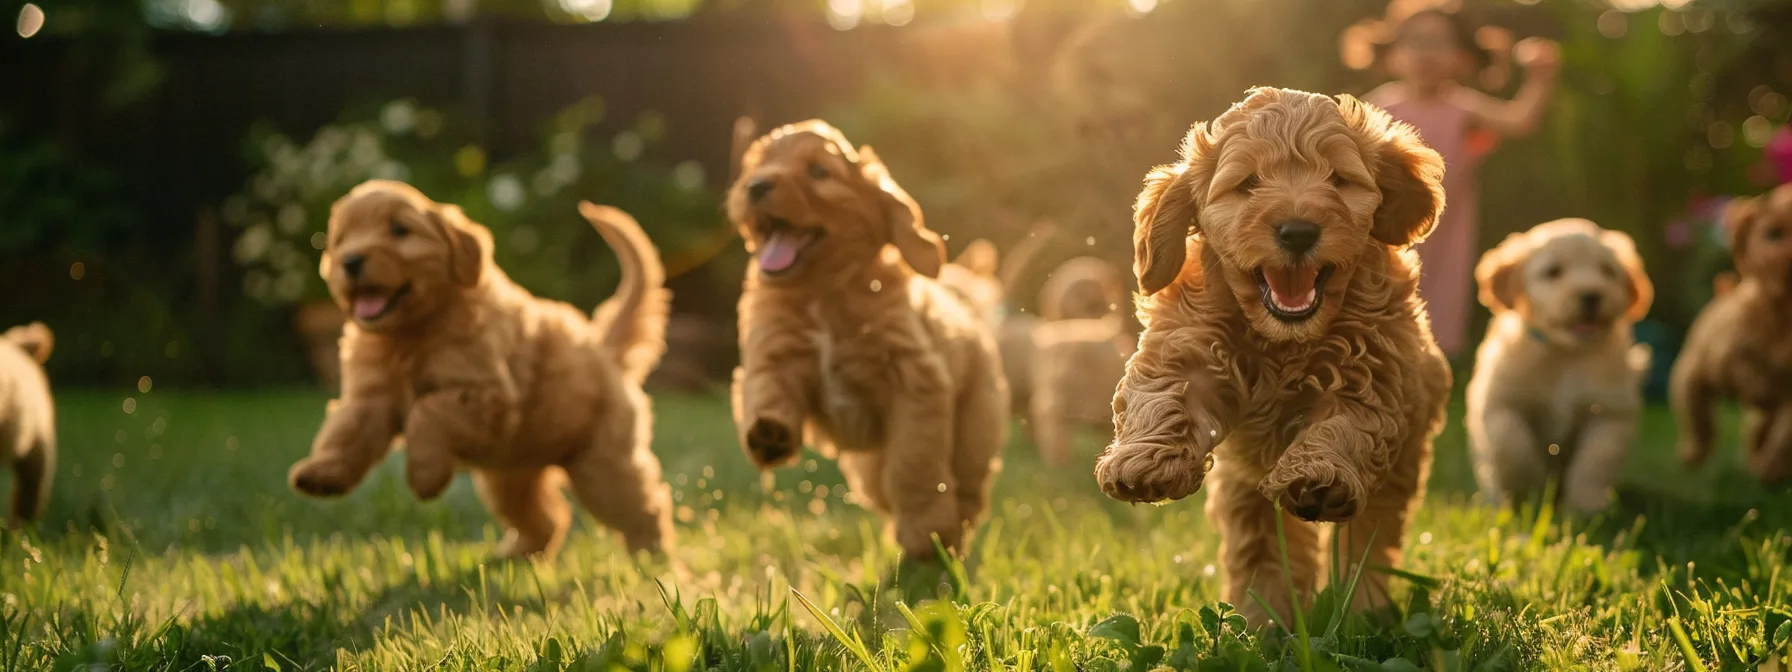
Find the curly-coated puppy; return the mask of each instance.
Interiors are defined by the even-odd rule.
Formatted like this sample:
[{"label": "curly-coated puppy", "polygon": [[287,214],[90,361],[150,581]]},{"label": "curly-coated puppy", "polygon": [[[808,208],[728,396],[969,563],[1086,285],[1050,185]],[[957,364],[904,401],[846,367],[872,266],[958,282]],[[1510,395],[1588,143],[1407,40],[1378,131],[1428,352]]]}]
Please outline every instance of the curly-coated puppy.
[{"label": "curly-coated puppy", "polygon": [[1734,399],[1747,409],[1746,463],[1755,477],[1765,485],[1783,485],[1792,480],[1792,337],[1792,261],[1792,186],[1782,186],[1764,196],[1732,203],[1725,216],[1733,256],[1741,281],[1708,304],[1693,323],[1671,376],[1670,395],[1681,432],[1680,455],[1690,466],[1702,463],[1711,453],[1715,430],[1712,406],[1719,398]]},{"label": "curly-coated puppy", "polygon": [[754,143],[746,153],[743,172],[728,194],[727,209],[755,257],[746,277],[739,311],[742,365],[735,373],[732,405],[741,443],[754,463],[766,469],[792,463],[806,439],[837,459],[859,501],[889,516],[897,542],[910,559],[933,556],[935,534],[947,548],[963,554],[971,531],[985,510],[1009,421],[1009,397],[991,327],[964,296],[934,279],[941,274],[944,256],[940,238],[923,226],[921,210],[893,179],[870,147],[853,148],[839,131],[819,120],[780,127]]},{"label": "curly-coated puppy", "polygon": [[1631,327],[1648,312],[1654,292],[1630,237],[1580,218],[1547,222],[1511,236],[1483,256],[1475,268],[1481,302],[1494,312],[1468,387],[1466,424],[1480,488],[1493,502],[1514,501],[1542,492],[1550,478],[1559,479],[1559,496],[1569,511],[1587,515],[1605,508],[1612,481],[1631,447],[1642,406],[1641,388],[1649,359],[1646,346],[1635,346]]},{"label": "curly-coated puppy", "polygon": [[1137,336],[1131,333],[1117,307],[1125,300],[1123,274],[1115,265],[1095,257],[1077,257],[1060,264],[1045,281],[1039,296],[1040,315],[1045,319],[1035,327],[1032,336],[1035,353],[1030,377],[1035,384],[1028,415],[1034,439],[1047,466],[1062,466],[1072,461],[1072,427],[1089,426],[1112,432],[1112,393],[1137,345]]},{"label": "curly-coated puppy", "polygon": [[341,340],[343,379],[342,397],[331,404],[308,457],[293,466],[289,481],[297,491],[319,497],[350,492],[386,454],[397,436],[404,436],[408,483],[418,499],[433,500],[448,486],[458,465],[470,469],[479,495],[508,531],[498,553],[509,556],[556,552],[571,523],[571,510],[559,489],[563,479],[597,519],[620,532],[631,550],[661,551],[672,542],[669,492],[650,447],[652,410],[639,385],[661,357],[669,301],[657,252],[635,221],[620,211],[584,203],[581,212],[619,255],[624,275],[616,294],[589,316],[566,303],[538,299],[509,279],[493,262],[489,230],[467,219],[458,207],[435,203],[407,184],[373,180],[359,186],[333,205],[321,271],[336,302],[351,316]]},{"label": "curly-coated puppy", "polygon": [[[1411,246],[1430,233],[1443,207],[1442,161],[1410,128],[1347,95],[1334,98],[1292,90],[1259,88],[1214,121],[1195,125],[1182,144],[1182,161],[1152,170],[1136,205],[1135,268],[1142,294],[1139,311],[1146,330],[1114,397],[1115,441],[1098,460],[1094,474],[1109,497],[1136,502],[1180,499],[1198,490],[1217,456],[1206,512],[1221,531],[1226,600],[1239,606],[1255,624],[1268,619],[1251,592],[1283,615],[1314,588],[1319,572],[1320,528],[1312,522],[1338,522],[1342,558],[1385,566],[1397,565],[1408,515],[1422,498],[1435,435],[1442,425],[1451,376],[1415,291],[1419,268]],[[1355,598],[1359,608],[1386,602],[1386,576],[1368,571]],[[1278,526],[1285,530],[1288,560],[1299,595],[1291,595],[1279,561]]]},{"label": "curly-coated puppy", "polygon": [[56,459],[56,433],[53,401],[50,388],[42,367],[50,355],[54,344],[52,332],[42,323],[34,322],[28,325],[14,327],[0,334],[0,465],[9,465],[14,475],[10,509],[6,523],[10,530],[38,519],[49,496]]}]

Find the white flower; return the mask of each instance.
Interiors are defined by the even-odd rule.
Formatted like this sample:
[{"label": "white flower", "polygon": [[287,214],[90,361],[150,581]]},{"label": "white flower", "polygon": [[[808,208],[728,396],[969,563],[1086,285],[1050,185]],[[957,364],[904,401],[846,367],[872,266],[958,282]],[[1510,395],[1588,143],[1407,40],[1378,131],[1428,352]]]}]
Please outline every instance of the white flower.
[{"label": "white flower", "polygon": [[508,174],[500,174],[492,179],[488,184],[488,197],[494,206],[503,211],[513,211],[522,206],[526,196],[524,186],[516,176]]},{"label": "white flower", "polygon": [[616,135],[612,142],[612,151],[620,159],[626,162],[631,162],[638,159],[644,149],[644,143],[641,136],[632,131],[625,131]]},{"label": "white flower", "polygon": [[290,235],[298,233],[304,229],[306,223],[304,208],[298,204],[290,202],[280,207],[276,216],[276,220],[279,230],[284,234]]},{"label": "white flower", "polygon": [[680,189],[686,191],[697,191],[703,188],[706,180],[706,176],[702,165],[694,160],[686,160],[678,164],[673,168],[672,177],[674,184]]},{"label": "white flower", "polygon": [[259,260],[265,255],[272,240],[272,232],[271,227],[264,223],[259,223],[245,230],[243,234],[239,236],[234,247],[234,256],[239,263],[246,264]]},{"label": "white flower", "polygon": [[415,106],[409,100],[399,100],[387,104],[382,111],[381,118],[381,123],[386,130],[394,134],[401,134],[409,132],[415,125],[417,117]]}]

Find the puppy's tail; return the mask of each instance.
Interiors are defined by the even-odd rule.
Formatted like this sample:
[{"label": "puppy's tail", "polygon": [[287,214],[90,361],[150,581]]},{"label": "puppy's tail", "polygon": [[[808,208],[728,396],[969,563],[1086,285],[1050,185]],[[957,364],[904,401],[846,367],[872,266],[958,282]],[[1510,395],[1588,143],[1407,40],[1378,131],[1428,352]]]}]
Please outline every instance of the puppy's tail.
[{"label": "puppy's tail", "polygon": [[604,346],[609,350],[626,377],[638,384],[656,367],[665,351],[665,335],[670,307],[670,292],[664,287],[665,271],[658,252],[634,218],[616,208],[580,202],[579,210],[618,255],[622,272],[622,279],[615,294],[596,309],[593,319],[602,331]]},{"label": "puppy's tail", "polygon": [[54,345],[53,333],[42,322],[33,322],[27,325],[13,327],[0,334],[0,338],[12,342],[40,364],[47,362]]}]

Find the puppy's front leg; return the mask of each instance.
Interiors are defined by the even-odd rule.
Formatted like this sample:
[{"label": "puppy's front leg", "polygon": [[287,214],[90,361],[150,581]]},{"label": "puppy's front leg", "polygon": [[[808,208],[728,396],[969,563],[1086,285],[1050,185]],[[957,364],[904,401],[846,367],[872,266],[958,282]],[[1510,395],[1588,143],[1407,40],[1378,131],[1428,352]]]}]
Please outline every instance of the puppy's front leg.
[{"label": "puppy's front leg", "polygon": [[1562,484],[1563,502],[1568,510],[1579,515],[1591,515],[1604,509],[1608,503],[1612,483],[1632,445],[1636,431],[1636,411],[1607,408],[1598,416],[1590,419],[1580,433],[1572,462],[1565,473]]},{"label": "puppy's front leg", "polygon": [[399,429],[398,393],[377,362],[345,362],[342,398],[328,402],[324,421],[315,438],[309,455],[293,465],[289,472],[289,486],[298,492],[315,497],[332,497],[346,494],[359,484],[366,474],[386,456]]},{"label": "puppy's front leg", "polygon": [[1113,498],[1134,503],[1182,499],[1200,488],[1208,469],[1210,452],[1228,436],[1238,414],[1236,393],[1210,369],[1211,354],[1191,329],[1148,331],[1142,337],[1139,352],[1129,363],[1114,397],[1115,440],[1098,458],[1094,473],[1105,494]]},{"label": "puppy's front leg", "polygon": [[1351,519],[1361,510],[1381,478],[1389,472],[1394,462],[1396,443],[1404,433],[1404,423],[1395,408],[1373,406],[1358,399],[1339,396],[1322,400],[1309,414],[1316,419],[1278,460],[1276,465],[1258,485],[1259,491],[1273,501],[1281,502],[1286,510],[1307,521],[1341,522]]},{"label": "puppy's front leg", "polygon": [[947,550],[962,553],[967,522],[958,514],[959,488],[981,488],[981,483],[958,483],[951,469],[959,451],[966,447],[954,444],[953,435],[956,425],[954,397],[944,364],[923,354],[897,366],[882,465],[883,492],[891,507],[896,539],[908,559],[926,559],[936,555],[932,539],[935,534]]},{"label": "puppy's front leg", "polygon": [[[743,364],[735,370],[732,389],[732,403],[738,440],[750,459],[762,469],[789,465],[797,459],[803,442],[803,430],[813,391],[817,386],[819,361],[811,340],[795,330],[773,328],[769,325],[743,324]],[[748,332],[758,325],[760,331]]]},{"label": "puppy's front leg", "polygon": [[521,415],[515,394],[503,386],[485,385],[444,388],[419,397],[413,404],[405,423],[405,450],[407,458],[407,482],[417,498],[426,501],[437,498],[451,482],[458,460],[481,464],[484,456],[494,448],[503,446],[516,435]]},{"label": "puppy's front leg", "polygon": [[1716,395],[1714,387],[1708,379],[1706,357],[1701,357],[1692,351],[1694,343],[1688,343],[1689,352],[1676,361],[1670,380],[1670,400],[1680,431],[1678,453],[1683,462],[1690,466],[1699,466],[1710,455],[1715,434],[1715,422],[1712,408]]}]

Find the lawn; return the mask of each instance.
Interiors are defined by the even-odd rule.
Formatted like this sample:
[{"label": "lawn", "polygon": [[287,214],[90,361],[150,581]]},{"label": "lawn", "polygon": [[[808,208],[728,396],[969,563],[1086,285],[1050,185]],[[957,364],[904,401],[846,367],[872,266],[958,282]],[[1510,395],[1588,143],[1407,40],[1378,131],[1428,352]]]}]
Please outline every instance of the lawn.
[{"label": "lawn", "polygon": [[[1248,670],[1750,669],[1786,650],[1792,619],[1788,567],[1792,501],[1754,486],[1741,472],[1730,425],[1723,454],[1703,473],[1689,474],[1672,458],[1672,422],[1661,408],[1650,411],[1614,507],[1596,520],[1559,524],[1546,514],[1495,511],[1475,501],[1457,409],[1438,449],[1430,496],[1407,538],[1409,576],[1395,579],[1401,610],[1340,618],[1329,593],[1298,620],[1306,638],[1272,629],[1250,634],[1217,603],[1216,540],[1196,498],[1161,507],[1123,505],[1102,497],[1085,467],[1048,471],[1021,440],[1011,444],[992,517],[957,582],[905,581],[894,550],[869,514],[848,504],[837,469],[813,458],[764,482],[734,447],[726,401],[707,397],[659,397],[656,448],[677,495],[680,544],[671,560],[632,559],[586,515],[560,557],[540,564],[489,559],[499,535],[463,477],[438,503],[413,502],[392,459],[351,497],[328,502],[300,498],[283,484],[287,465],[304,453],[323,410],[324,396],[304,391],[210,394],[144,387],[63,392],[58,396],[63,450],[52,506],[37,533],[0,543],[0,670],[81,669],[234,670],[385,669],[803,670],[807,669]],[[1101,437],[1087,436],[1081,449],[1091,458]]]}]

